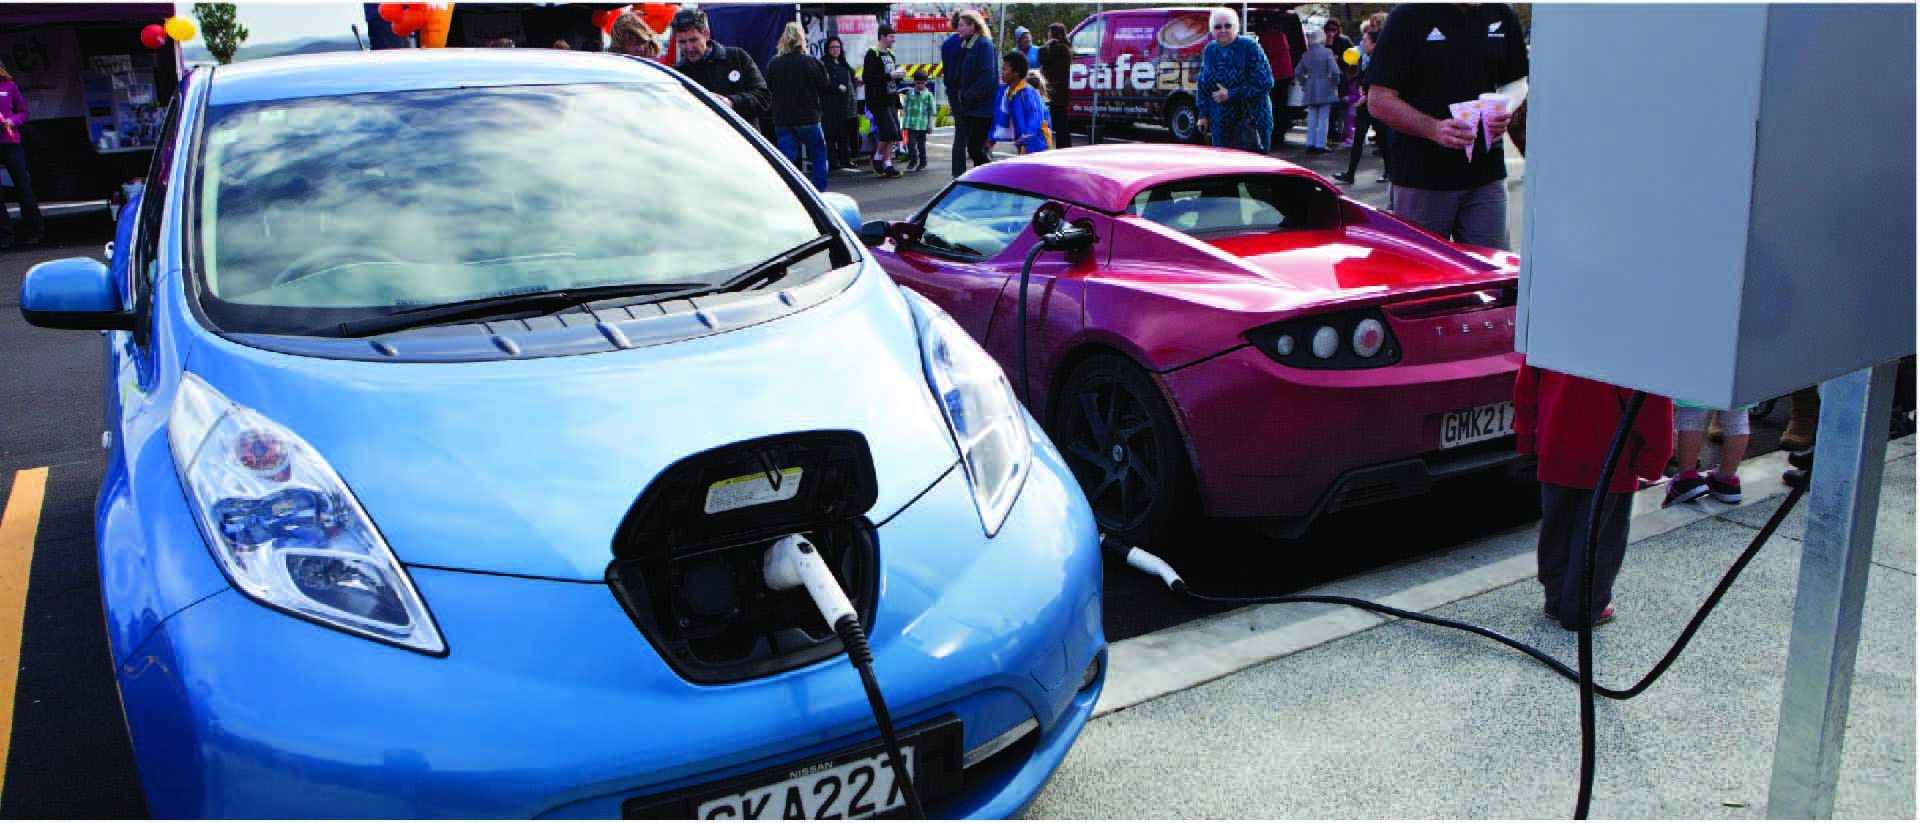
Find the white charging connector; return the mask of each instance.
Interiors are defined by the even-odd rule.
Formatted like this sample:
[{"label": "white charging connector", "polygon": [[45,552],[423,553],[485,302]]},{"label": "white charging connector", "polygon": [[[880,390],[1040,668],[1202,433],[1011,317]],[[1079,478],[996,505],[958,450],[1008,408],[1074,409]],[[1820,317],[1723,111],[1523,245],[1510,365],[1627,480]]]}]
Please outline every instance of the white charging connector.
[{"label": "white charging connector", "polygon": [[901,788],[908,813],[915,819],[927,819],[872,666],[874,658],[865,632],[849,599],[831,572],[820,552],[801,534],[793,534],[779,539],[766,552],[763,563],[763,580],[771,590],[782,591],[804,586],[829,627],[840,637],[847,655],[859,674],[881,735],[895,779],[895,786]]},{"label": "white charging connector", "polygon": [[1114,559],[1123,562],[1136,569],[1158,577],[1175,593],[1186,593],[1187,585],[1178,573],[1163,559],[1142,549],[1130,546],[1110,536],[1102,534],[1101,539],[1102,550]]},{"label": "white charging connector", "polygon": [[766,552],[763,567],[764,581],[772,590],[781,591],[804,586],[830,628],[838,629],[841,619],[855,617],[856,613],[849,599],[832,574],[820,552],[803,536],[795,534],[779,539]]}]

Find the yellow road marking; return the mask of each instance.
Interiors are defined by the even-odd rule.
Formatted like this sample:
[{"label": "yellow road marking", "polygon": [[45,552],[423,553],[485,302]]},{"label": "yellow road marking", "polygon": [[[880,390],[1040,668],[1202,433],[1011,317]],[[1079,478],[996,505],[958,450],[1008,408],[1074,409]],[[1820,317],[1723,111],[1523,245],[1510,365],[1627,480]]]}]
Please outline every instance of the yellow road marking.
[{"label": "yellow road marking", "polygon": [[48,469],[41,467],[16,472],[11,492],[4,509],[0,509],[0,792],[4,791],[5,769],[9,751],[25,604],[31,568],[32,555],[40,517]]}]

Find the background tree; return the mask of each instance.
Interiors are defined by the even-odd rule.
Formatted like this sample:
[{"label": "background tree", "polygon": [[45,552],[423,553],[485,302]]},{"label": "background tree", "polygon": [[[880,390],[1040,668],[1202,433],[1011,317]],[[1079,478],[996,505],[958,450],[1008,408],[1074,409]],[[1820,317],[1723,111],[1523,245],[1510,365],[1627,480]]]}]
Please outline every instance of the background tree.
[{"label": "background tree", "polygon": [[237,21],[237,12],[235,3],[195,3],[192,11],[198,21],[201,35],[209,53],[222,65],[229,64],[240,46],[250,35],[249,30]]}]

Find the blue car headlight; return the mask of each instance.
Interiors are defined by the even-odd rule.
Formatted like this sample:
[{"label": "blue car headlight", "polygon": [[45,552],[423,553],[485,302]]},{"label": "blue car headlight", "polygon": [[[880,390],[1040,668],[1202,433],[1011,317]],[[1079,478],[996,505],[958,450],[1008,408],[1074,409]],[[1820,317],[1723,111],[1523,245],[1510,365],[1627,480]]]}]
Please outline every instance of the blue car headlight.
[{"label": "blue car headlight", "polygon": [[918,328],[926,377],[954,437],[987,537],[993,537],[1002,525],[1021,489],[1034,458],[1026,418],[1002,369],[949,315],[925,298],[902,288]]},{"label": "blue car headlight", "polygon": [[187,495],[214,555],[238,590],[264,605],[334,628],[434,656],[448,650],[418,591],[351,491],[314,449],[292,431],[253,410],[233,403],[194,374],[184,373],[169,419],[169,443]]}]

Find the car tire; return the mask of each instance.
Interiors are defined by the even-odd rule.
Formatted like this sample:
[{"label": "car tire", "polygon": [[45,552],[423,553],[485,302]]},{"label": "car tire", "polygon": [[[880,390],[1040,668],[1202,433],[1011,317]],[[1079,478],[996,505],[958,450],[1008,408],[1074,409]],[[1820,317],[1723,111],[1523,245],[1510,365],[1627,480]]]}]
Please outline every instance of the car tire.
[{"label": "car tire", "polygon": [[1130,545],[1151,546],[1192,511],[1193,481],[1180,429],[1157,384],[1129,360],[1115,355],[1098,355],[1078,365],[1061,385],[1053,403],[1048,429],[1089,500],[1101,531]]},{"label": "car tire", "polygon": [[1166,106],[1165,125],[1171,133],[1176,142],[1187,144],[1193,144],[1201,141],[1202,136],[1198,127],[1199,114],[1194,102],[1183,97],[1170,100]]}]

